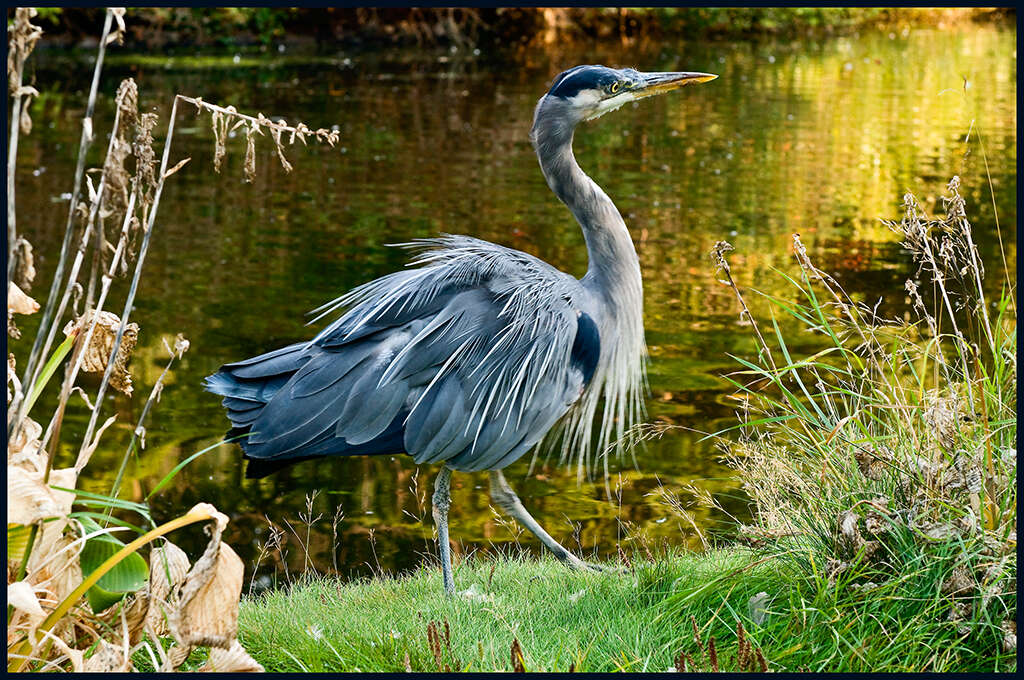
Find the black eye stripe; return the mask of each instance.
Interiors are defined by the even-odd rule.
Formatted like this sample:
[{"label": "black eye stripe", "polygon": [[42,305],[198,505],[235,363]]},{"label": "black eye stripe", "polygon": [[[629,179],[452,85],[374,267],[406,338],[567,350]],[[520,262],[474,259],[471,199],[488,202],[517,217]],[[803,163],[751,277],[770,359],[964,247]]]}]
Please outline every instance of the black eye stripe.
[{"label": "black eye stripe", "polygon": [[592,89],[607,92],[613,82],[619,82],[621,87],[622,80],[618,72],[603,66],[586,65],[573,68],[561,74],[555,81],[549,91],[550,95],[568,98],[572,98],[582,91]]}]

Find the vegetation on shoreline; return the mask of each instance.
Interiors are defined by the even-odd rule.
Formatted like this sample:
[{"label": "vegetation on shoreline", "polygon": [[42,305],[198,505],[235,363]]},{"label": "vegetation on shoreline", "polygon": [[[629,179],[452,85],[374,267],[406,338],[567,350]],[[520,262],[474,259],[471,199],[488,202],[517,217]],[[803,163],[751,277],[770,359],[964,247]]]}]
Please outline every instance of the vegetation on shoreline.
[{"label": "vegetation on shoreline", "polygon": [[[724,242],[714,255],[757,338],[758,356],[738,359],[744,370],[734,375],[741,425],[721,439],[757,510],[753,524],[740,532],[745,545],[699,554],[621,555],[623,574],[575,573],[548,559],[468,558],[456,567],[458,598],[444,598],[435,567],[425,566],[408,576],[342,583],[305,574],[290,586],[243,600],[238,617],[238,638],[253,659],[228,635],[219,650],[270,670],[578,670],[645,670],[1010,671],[1016,664],[1016,282],[1007,281],[999,301],[987,300],[966,209],[955,177],[941,203],[943,215],[928,218],[912,196],[906,197],[904,219],[888,223],[922,267],[905,290],[919,316],[913,323],[881,318],[810,261],[798,237],[792,242],[798,268],[790,278],[796,299],[769,299],[774,313],[789,316],[822,341],[819,352],[794,358],[775,318],[754,320],[731,276]],[[74,336],[103,331],[95,318],[77,314],[79,325],[60,349],[39,352],[24,391],[14,376],[9,405],[18,416],[18,399],[30,399],[17,421],[25,435],[8,443],[9,464],[48,505],[45,514],[26,515],[8,535],[8,550],[27,557],[9,568],[9,598],[18,605],[9,615],[9,664],[105,670],[127,668],[130,648],[137,668],[203,664],[209,657],[176,653],[157,618],[148,622],[149,601],[168,607],[206,571],[175,558],[180,574],[158,586],[161,557],[178,550],[169,543],[152,552],[147,582],[123,573],[81,603],[86,578],[104,567],[88,555],[114,545],[103,533],[117,529],[153,536],[120,518],[128,509],[149,529],[146,506],[117,500],[117,482],[108,497],[60,495],[54,486],[72,487],[89,454],[59,478],[54,466],[62,416],[86,353]],[[108,155],[80,214],[71,213],[67,243],[98,248],[85,289],[86,309],[100,310],[121,256],[141,267],[157,208],[154,202],[132,223],[134,203],[184,165],[159,168],[148,135],[156,121],[140,116],[125,84],[115,108],[133,121],[128,137],[111,131],[111,150],[125,142],[134,155]],[[256,136],[266,130],[286,168],[281,132],[328,138],[330,132],[291,128],[192,99],[180,99],[213,115],[218,165],[229,129],[246,131],[246,174]],[[59,411],[46,429],[28,418],[31,402],[67,357]],[[117,349],[128,328],[129,297],[123,319],[114,317],[98,366],[110,379],[122,374],[128,357]],[[229,600],[206,623],[231,625],[241,577],[232,575]],[[114,256],[104,255],[106,209],[114,210]],[[24,281],[30,249],[18,251],[23,267],[9,272],[9,326],[11,280]],[[40,330],[57,329],[79,268],[68,280],[62,309]],[[233,554],[218,540],[224,522],[217,521],[209,554]],[[27,110],[32,88],[16,87],[15,104]],[[218,514],[206,508],[182,519],[204,521]],[[50,623],[54,648],[35,634]],[[32,130],[29,118],[11,134],[24,134]],[[142,242],[126,231],[145,225]],[[34,314],[32,301],[14,300]]]},{"label": "vegetation on shoreline", "polygon": [[[363,671],[372,672],[509,671],[516,668],[513,649],[520,649],[522,667],[529,671],[606,671],[659,672],[678,669],[708,671],[758,670],[757,650],[770,671],[1005,671],[1014,668],[1015,655],[997,646],[980,648],[978,638],[958,634],[956,625],[935,616],[935,574],[923,572],[877,591],[833,586],[823,575],[809,576],[766,553],[737,547],[698,554],[678,553],[633,563],[623,575],[571,572],[551,558],[471,557],[456,566],[457,597],[444,597],[437,567],[423,567],[410,575],[345,582],[309,576],[286,588],[243,599],[239,619],[241,643],[270,671]],[[747,658],[741,661],[740,629]],[[440,631],[440,644],[431,639]]]},{"label": "vegetation on shoreline", "polygon": [[[108,388],[130,395],[134,389],[129,364],[141,327],[129,321],[166,181],[188,163],[188,157],[169,167],[178,102],[210,113],[216,138],[214,166],[219,173],[229,131],[245,126],[247,180],[255,173],[255,136],[270,136],[284,170],[291,171],[283,149],[297,140],[336,143],[336,133],[257,118],[181,95],[175,96],[159,163],[153,137],[159,116],[139,111],[139,89],[131,77],[120,82],[114,102],[115,113],[101,166],[86,171],[86,155],[98,135],[92,125],[106,47],[124,37],[124,9],[106,10],[82,131],[63,241],[44,306],[29,296],[36,276],[32,244],[18,231],[15,175],[19,137],[32,133],[31,103],[40,93],[24,83],[25,64],[41,36],[34,9],[18,8],[11,24],[8,69],[12,124],[9,141],[7,209],[8,223],[8,337],[22,339],[14,315],[39,316],[30,348],[20,342],[7,357],[7,575],[7,671],[121,672],[133,670],[131,654],[142,649],[152,667],[174,671],[196,647],[210,647],[207,669],[220,671],[263,670],[237,642],[237,614],[245,564],[221,538],[229,518],[205,501],[158,527],[147,502],[202,450],[179,464],[139,503],[120,498],[127,463],[145,448],[147,416],[158,398],[170,367],[190,346],[182,335],[162,342],[170,358],[144,405],[109,492],[95,493],[81,489],[87,466],[117,414],[99,424]],[[209,540],[203,553],[193,560],[166,535],[196,523],[205,523]],[[88,416],[88,425],[79,442],[67,434],[65,415],[77,411]],[[59,398],[52,414],[41,415],[37,397],[60,382]],[[97,392],[89,394],[81,375],[103,374]],[[123,299],[110,291],[117,277],[132,281]],[[104,307],[116,305],[123,310],[120,316]],[[69,452],[74,463],[63,468]]]},{"label": "vegetation on shoreline", "polygon": [[[170,8],[151,7],[133,9],[134,23],[128,34],[129,47],[204,45],[265,45],[305,38],[323,45],[381,45],[404,44],[468,47],[503,47],[563,41],[661,39],[674,35],[690,37],[735,37],[749,35],[797,36],[812,33],[840,33],[878,26],[949,26],[972,21],[1004,21],[1013,16],[1013,10],[986,8],[648,8],[261,8]],[[60,41],[74,44],[92,35],[100,9],[39,8],[45,29]]]}]

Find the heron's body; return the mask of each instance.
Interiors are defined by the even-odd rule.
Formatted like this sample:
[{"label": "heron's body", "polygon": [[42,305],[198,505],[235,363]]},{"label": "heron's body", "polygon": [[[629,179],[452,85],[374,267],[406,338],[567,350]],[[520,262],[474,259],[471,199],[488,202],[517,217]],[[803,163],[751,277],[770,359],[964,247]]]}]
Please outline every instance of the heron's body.
[{"label": "heron's body", "polygon": [[[454,235],[405,245],[421,250],[412,268],[371,281],[319,309],[321,316],[343,308],[345,312],[312,340],[224,366],[205,383],[210,391],[220,394],[249,463],[248,476],[262,476],[296,461],[323,456],[409,453],[417,463],[443,463],[434,515],[444,527],[442,553],[446,555],[448,470],[492,470],[492,496],[566,560],[574,560],[531,519],[498,472],[523,455],[560,424],[564,427],[563,452],[576,454],[582,467],[590,447],[593,421],[601,400],[605,403],[598,441],[602,448],[621,435],[640,413],[645,351],[642,318],[642,285],[638,258],[627,229],[613,202],[577,165],[571,149],[576,125],[635,99],[715,76],[689,73],[649,74],[586,65],[564,72],[537,105],[531,137],[548,185],[573,213],[583,230],[589,257],[588,273],[578,280],[531,255],[477,239]],[[450,591],[450,571],[444,583]]]},{"label": "heron's body", "polygon": [[229,419],[241,434],[251,476],[261,476],[285,463],[314,456],[409,453],[417,463],[445,463],[453,469],[467,471],[503,468],[534,446],[588,389],[596,389],[595,375],[601,362],[601,337],[610,338],[615,330],[599,301],[580,282],[527,254],[468,237],[450,237],[421,243],[423,267],[391,274],[356,289],[335,303],[351,308],[311,341],[225,366],[206,383],[211,390],[224,395]]}]

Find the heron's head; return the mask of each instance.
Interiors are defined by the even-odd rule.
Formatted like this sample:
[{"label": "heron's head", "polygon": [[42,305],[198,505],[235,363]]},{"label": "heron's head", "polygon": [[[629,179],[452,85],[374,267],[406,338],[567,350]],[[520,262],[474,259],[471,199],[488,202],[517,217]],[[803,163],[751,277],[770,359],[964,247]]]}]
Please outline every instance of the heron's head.
[{"label": "heron's head", "polygon": [[568,70],[556,77],[549,91],[541,100],[538,107],[538,114],[543,109],[570,119],[572,124],[596,118],[625,104],[642,98],[664,93],[688,85],[702,83],[715,79],[718,75],[696,72],[641,72],[630,68],[616,69],[598,65],[581,65]]}]

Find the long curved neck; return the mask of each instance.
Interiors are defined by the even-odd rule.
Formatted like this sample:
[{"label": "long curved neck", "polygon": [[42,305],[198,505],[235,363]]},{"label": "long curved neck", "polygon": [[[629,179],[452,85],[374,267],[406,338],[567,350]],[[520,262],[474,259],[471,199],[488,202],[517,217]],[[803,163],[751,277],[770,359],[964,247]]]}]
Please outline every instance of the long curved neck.
[{"label": "long curved neck", "polygon": [[582,228],[589,256],[589,267],[580,284],[600,302],[592,311],[596,316],[600,337],[600,356],[596,372],[569,421],[563,452],[582,446],[579,450],[589,451],[591,428],[600,400],[605,404],[599,439],[601,449],[614,444],[620,451],[630,425],[642,421],[646,347],[644,342],[642,281],[637,253],[620,213],[605,192],[581,170],[571,151],[575,122],[558,103],[542,98],[537,107],[531,137],[544,175],[550,188],[569,208]]},{"label": "long curved neck", "polygon": [[560,116],[545,117],[540,110],[542,101],[530,135],[548,186],[570,210],[582,228],[589,256],[588,272],[582,280],[584,285],[609,297],[611,302],[641,304],[640,268],[636,251],[624,222],[616,206],[602,189],[582,171],[572,152],[574,124]]}]

